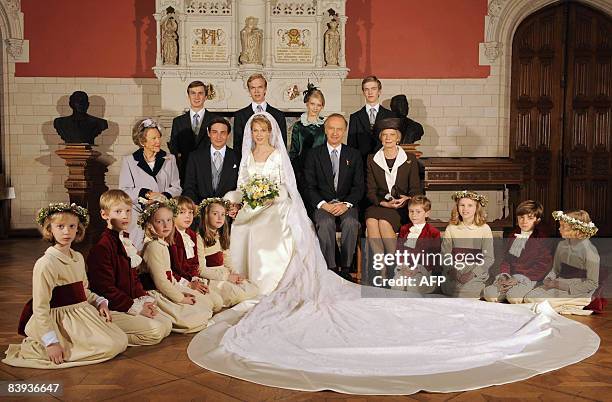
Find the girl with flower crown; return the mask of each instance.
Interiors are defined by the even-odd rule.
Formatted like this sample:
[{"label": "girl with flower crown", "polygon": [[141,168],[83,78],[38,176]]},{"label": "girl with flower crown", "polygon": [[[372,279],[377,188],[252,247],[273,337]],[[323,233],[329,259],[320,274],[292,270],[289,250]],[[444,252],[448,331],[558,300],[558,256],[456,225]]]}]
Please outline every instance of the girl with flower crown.
[{"label": "girl with flower crown", "polygon": [[206,279],[201,277],[199,267],[200,265],[198,255],[197,245],[201,240],[196,232],[190,228],[194,219],[194,215],[197,215],[198,208],[192,200],[188,197],[182,196],[174,197],[178,208],[178,214],[174,220],[175,228],[173,244],[169,246],[170,255],[173,274],[176,280],[181,284],[199,292],[205,295],[213,301],[213,311],[217,312],[221,310],[223,306],[223,300],[216,290],[211,290]]},{"label": "girl with flower crown", "polygon": [[52,244],[36,262],[33,270],[32,289],[32,299],[26,304],[20,318],[18,333],[27,337],[20,345],[9,345],[4,363],[14,366],[23,367],[49,369],[71,367],[97,363],[109,360],[126,349],[128,341],[125,333],[112,322],[107,300],[89,290],[83,255],[71,248],[72,243],[83,240],[89,216],[85,209],[74,204],[54,203],[39,211],[37,218],[44,239]]},{"label": "girl with flower crown", "polygon": [[442,237],[442,245],[441,249],[446,280],[441,287],[443,293],[451,297],[468,298],[480,298],[489,275],[489,268],[494,264],[494,250],[492,232],[486,221],[486,210],[487,200],[486,196],[465,190],[456,192],[452,195],[455,205],[451,212],[451,217]]},{"label": "girl with flower crown", "polygon": [[[132,131],[132,141],[140,148],[132,154],[123,157],[119,179],[119,188],[128,194],[132,200],[133,206],[133,216],[138,216],[142,208],[154,201],[163,201],[181,194],[182,190],[175,156],[161,150],[162,134],[159,123],[149,117],[137,121]],[[144,239],[144,233],[136,223],[134,219],[127,230],[133,243],[137,250],[141,251]]]},{"label": "girl with flower crown", "polygon": [[230,242],[229,225],[226,216],[231,206],[229,201],[218,198],[210,198],[202,201],[199,206],[201,221],[197,238],[197,248],[200,276],[207,279],[211,290],[221,295],[225,307],[230,307],[244,300],[254,298],[258,293],[258,288],[241,274],[234,272],[229,251]]},{"label": "girl with flower crown", "polygon": [[172,272],[169,248],[174,242],[174,220],[178,213],[178,206],[174,200],[162,202],[155,201],[146,208],[141,215],[138,222],[143,229],[146,237],[143,252],[143,262],[141,276],[141,280],[146,290],[155,298],[158,308],[169,316],[172,322],[172,332],[185,333],[197,332],[205,328],[213,313],[214,302],[211,297],[178,282]]},{"label": "girl with flower crown", "polygon": [[559,211],[553,212],[553,219],[560,221],[559,233],[564,240],[559,243],[555,252],[552,269],[544,280],[542,286],[536,288],[527,294],[524,300],[529,303],[548,300],[555,310],[562,314],[589,315],[594,311],[588,306],[591,302],[591,297],[599,285],[599,271],[600,259],[597,249],[588,239],[597,232],[597,228],[592,222],[588,213],[583,210],[573,210],[566,213]]}]

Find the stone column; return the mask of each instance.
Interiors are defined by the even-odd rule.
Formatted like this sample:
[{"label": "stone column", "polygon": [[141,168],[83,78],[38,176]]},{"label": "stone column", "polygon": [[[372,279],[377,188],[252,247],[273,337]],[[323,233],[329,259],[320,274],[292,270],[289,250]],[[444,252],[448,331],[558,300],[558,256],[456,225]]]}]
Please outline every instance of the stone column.
[{"label": "stone column", "polygon": [[240,45],[239,39],[240,37],[239,30],[240,32],[239,15],[236,0],[232,0],[231,3],[232,20],[231,21],[231,28],[230,32],[227,32],[226,35],[231,35],[231,40],[228,39],[228,42],[231,47],[230,50],[230,67],[235,69],[238,65],[238,60]]},{"label": "stone column", "polygon": [[343,15],[339,17],[340,25],[340,34],[341,38],[340,43],[341,48],[339,54],[339,66],[344,68],[345,66],[346,68],[346,59],[345,54],[346,48],[345,27],[348,17],[344,15]]},{"label": "stone column", "polygon": [[317,15],[315,19],[317,24],[316,43],[317,43],[316,52],[315,64],[317,68],[323,67],[324,63],[324,40],[322,26],[321,27],[323,18],[321,15]]},{"label": "stone column", "polygon": [[161,50],[161,28],[160,26],[161,16],[159,13],[155,13],[154,16],[156,23],[156,39],[157,37],[156,44],[156,66],[160,66],[163,65]]},{"label": "stone column", "polygon": [[86,236],[80,248],[83,250],[96,241],[106,225],[100,215],[99,202],[99,198],[102,193],[108,189],[104,181],[104,177],[107,170],[106,166],[96,159],[101,155],[99,151],[93,150],[91,145],[87,144],[66,144],[65,148],[56,151],[56,154],[62,158],[68,168],[68,176],[65,182],[65,186],[69,194],[70,203],[75,203],[87,209],[90,214],[90,224],[87,229]]},{"label": "stone column", "polygon": [[179,22],[179,34],[178,32],[179,37],[178,41],[179,51],[179,60],[178,65],[182,66],[186,66],[186,48],[189,42],[185,37],[186,33],[185,24],[185,14],[183,13],[177,14],[175,11],[175,14]]},{"label": "stone column", "polygon": [[272,39],[271,24],[269,20],[271,17],[271,0],[266,0],[265,22],[264,20],[265,27],[264,50],[265,55],[264,63],[263,63],[266,68],[270,68],[272,65],[272,59],[273,61],[272,54],[273,50],[272,43]]}]

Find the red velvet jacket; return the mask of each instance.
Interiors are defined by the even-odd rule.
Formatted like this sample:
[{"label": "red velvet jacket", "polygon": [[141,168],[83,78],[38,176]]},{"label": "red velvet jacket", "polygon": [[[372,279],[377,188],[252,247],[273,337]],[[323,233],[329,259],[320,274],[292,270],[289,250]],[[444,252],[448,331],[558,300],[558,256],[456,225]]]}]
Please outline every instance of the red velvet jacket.
[{"label": "red velvet jacket", "polygon": [[[422,249],[425,253],[439,253],[441,248],[441,235],[439,230],[427,223],[426,222],[417,240],[416,246],[413,250],[420,253]],[[404,243],[408,236],[410,229],[413,225],[412,222],[401,226],[397,242],[397,250],[401,251],[410,249],[404,245]],[[424,265],[430,272],[435,267]]]},{"label": "red velvet jacket", "polygon": [[197,249],[197,234],[187,227],[186,232],[195,244],[194,249],[194,257],[187,259],[184,243],[181,235],[178,230],[175,230],[174,237],[174,245],[169,246],[172,272],[177,281],[184,278],[191,282],[193,277],[199,276],[199,263]]},{"label": "red velvet jacket", "polygon": [[133,306],[133,300],[146,295],[142,285],[138,278],[136,270],[130,267],[130,260],[119,237],[119,232],[106,228],[97,244],[93,246],[87,258],[88,276],[90,289],[97,294],[109,299],[109,309],[115,311],[126,312]]},{"label": "red velvet jacket", "polygon": [[553,258],[549,243],[543,239],[547,238],[544,232],[540,230],[536,226],[532,234],[527,241],[525,246],[521,254],[518,258],[508,253],[516,237],[513,235],[521,233],[520,228],[515,229],[515,231],[509,235],[509,239],[504,259],[500,265],[500,273],[505,273],[510,275],[519,274],[523,275],[533,281],[542,281],[551,269]]}]

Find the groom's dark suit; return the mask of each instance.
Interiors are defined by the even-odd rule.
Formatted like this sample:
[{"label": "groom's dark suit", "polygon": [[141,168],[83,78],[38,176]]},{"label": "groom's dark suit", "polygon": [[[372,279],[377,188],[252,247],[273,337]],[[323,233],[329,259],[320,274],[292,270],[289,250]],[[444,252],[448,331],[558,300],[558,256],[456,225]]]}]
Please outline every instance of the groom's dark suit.
[{"label": "groom's dark suit", "polygon": [[[365,162],[368,155],[376,152],[381,146],[381,142],[370,124],[368,115],[365,106],[350,115],[348,135],[347,136],[347,145],[359,150],[362,156],[362,161],[365,169]],[[378,113],[376,115],[375,121],[377,122],[382,119],[396,117],[394,113],[390,110],[385,108],[381,105],[379,105]]]},{"label": "groom's dark suit", "polygon": [[[339,158],[338,179],[337,188],[334,187],[334,177],[330,153],[327,143],[314,148],[307,155],[304,165],[304,171],[307,201],[311,207],[315,208],[314,219],[322,251],[329,268],[351,267],[359,233],[358,204],[363,196],[365,190],[362,160],[359,151],[345,145],[341,146]],[[343,215],[337,217],[321,208],[316,208],[323,202],[339,202],[353,204]],[[341,260],[338,265],[335,260],[336,240],[336,225],[338,220],[340,222],[341,234]]]},{"label": "groom's dark suit", "polygon": [[198,205],[204,198],[218,197],[222,197],[229,191],[235,190],[237,186],[238,173],[239,167],[239,160],[235,152],[227,146],[224,158],[217,188],[213,191],[211,164],[211,145],[208,146],[202,146],[191,154],[187,164],[185,182],[182,194],[192,199]]},{"label": "groom's dark suit", "polygon": [[[235,112],[232,131],[233,131],[233,148],[240,157],[242,149],[243,138],[245,126],[250,117],[254,114],[252,103],[247,106]],[[287,132],[285,116],[283,112],[267,104],[266,107],[266,112],[272,115],[278,124],[282,134],[283,141],[287,146]]]},{"label": "groom's dark suit", "polygon": [[171,153],[176,156],[181,184],[184,187],[185,176],[187,163],[190,153],[194,151],[204,144],[211,144],[207,132],[207,128],[210,122],[216,115],[205,109],[198,135],[194,134],[192,127],[189,110],[181,115],[174,118],[173,120],[170,140],[168,146]]}]

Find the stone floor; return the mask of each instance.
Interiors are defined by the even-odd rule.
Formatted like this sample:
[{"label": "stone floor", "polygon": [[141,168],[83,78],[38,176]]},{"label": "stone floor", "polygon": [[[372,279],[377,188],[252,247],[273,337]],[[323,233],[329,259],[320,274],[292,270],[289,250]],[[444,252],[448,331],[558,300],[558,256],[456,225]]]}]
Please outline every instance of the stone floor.
[{"label": "stone floor", "polygon": [[[491,387],[474,391],[446,394],[419,393],[409,396],[367,397],[326,392],[308,393],[261,386],[204,370],[190,361],[185,349],[193,336],[172,334],[157,346],[130,348],[115,359],[101,364],[61,370],[37,370],[11,367],[0,363],[0,380],[64,381],[64,394],[59,399],[76,401],[92,400],[159,401],[265,401],[271,400],[296,401],[326,400],[359,402],[366,401],[451,400],[456,401],[525,400],[563,401],[568,400],[612,400],[612,318],[609,313],[605,315],[573,318],[591,327],[602,339],[600,350],[593,356],[580,363],[517,383]],[[36,239],[0,240],[0,348],[3,352],[9,343],[19,343],[22,338],[16,334],[16,327],[23,304],[30,298],[31,272],[34,263],[48,245]],[[49,395],[30,399],[38,401],[58,399]],[[12,399],[0,397],[3,401]]]}]

